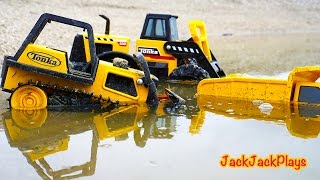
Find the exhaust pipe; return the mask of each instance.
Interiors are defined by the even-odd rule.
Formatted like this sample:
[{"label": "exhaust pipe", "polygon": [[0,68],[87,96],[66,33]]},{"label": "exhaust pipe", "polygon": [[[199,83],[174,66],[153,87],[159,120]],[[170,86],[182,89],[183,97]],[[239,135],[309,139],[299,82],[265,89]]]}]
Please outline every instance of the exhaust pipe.
[{"label": "exhaust pipe", "polygon": [[101,17],[106,20],[105,34],[108,35],[109,35],[110,31],[110,19],[104,15],[98,15]]}]

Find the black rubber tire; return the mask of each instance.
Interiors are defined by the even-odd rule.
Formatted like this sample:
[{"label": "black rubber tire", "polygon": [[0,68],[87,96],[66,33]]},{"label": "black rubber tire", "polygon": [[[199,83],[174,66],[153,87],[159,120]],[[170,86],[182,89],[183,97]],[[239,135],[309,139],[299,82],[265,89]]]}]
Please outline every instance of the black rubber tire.
[{"label": "black rubber tire", "polygon": [[199,81],[203,79],[210,78],[210,76],[208,72],[202,68],[196,65],[190,64],[186,65],[182,65],[173,70],[169,77],[170,80],[195,80]]}]

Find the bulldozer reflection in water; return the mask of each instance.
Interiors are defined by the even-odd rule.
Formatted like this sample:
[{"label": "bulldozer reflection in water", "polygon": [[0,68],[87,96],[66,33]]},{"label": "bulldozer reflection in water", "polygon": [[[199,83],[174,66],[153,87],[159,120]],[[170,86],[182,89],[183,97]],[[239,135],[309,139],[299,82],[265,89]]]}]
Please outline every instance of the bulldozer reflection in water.
[{"label": "bulldozer reflection in water", "polygon": [[[176,123],[175,107],[169,104],[161,103],[155,111],[151,112],[147,106],[132,105],[120,107],[109,112],[80,112],[48,111],[47,109],[35,110],[17,110],[13,109],[3,114],[4,118],[3,123],[9,144],[13,147],[19,149],[25,157],[29,163],[43,179],[67,179],[94,175],[97,158],[97,152],[100,140],[109,138],[113,138],[117,141],[121,141],[129,139],[129,132],[133,133],[133,138],[136,145],[140,147],[145,147],[148,139],[152,138],[156,139],[161,138],[172,138]],[[70,137],[74,135],[78,135],[92,131],[91,151],[90,158],[85,164],[69,166],[64,164],[63,169],[55,170],[55,164],[51,164],[46,160],[47,156],[54,156],[58,154],[69,150]],[[81,152],[81,156],[86,155]],[[173,115],[168,114],[172,111]],[[194,98],[193,103],[196,103]]]},{"label": "bulldozer reflection in water", "polygon": [[[27,111],[13,109],[3,114],[5,118],[3,122],[8,141],[11,147],[18,148],[26,158],[29,163],[43,179],[75,178],[83,176],[92,176],[95,172],[97,157],[97,152],[100,141],[109,138],[114,138],[116,142],[130,139],[129,133],[133,133],[133,139],[136,145],[141,148],[145,147],[149,139],[166,139],[173,138],[176,132],[176,118],[183,115],[187,120],[191,120],[189,127],[189,134],[196,134],[200,132],[206,116],[206,112],[211,112],[238,119],[251,119],[271,121],[281,125],[286,125],[291,135],[303,138],[314,138],[318,136],[320,129],[319,108],[315,106],[297,105],[290,107],[284,104],[272,104],[273,109],[259,109],[263,104],[260,102],[249,102],[227,99],[220,99],[201,96],[197,98],[189,96],[183,97],[187,100],[185,106],[176,107],[161,102],[157,110],[153,111],[144,106],[134,105],[120,107],[109,112],[70,112],[48,111],[46,109]],[[49,155],[54,156],[66,151],[70,151],[70,143],[73,135],[79,135],[87,132],[92,133],[91,149],[90,158],[85,164],[70,166],[64,165],[63,169],[55,170],[55,164],[51,164],[46,160]],[[190,86],[190,89],[183,89],[183,91],[195,91]],[[81,156],[85,156],[84,151],[81,151]],[[174,89],[173,90],[178,91],[183,88]]]}]

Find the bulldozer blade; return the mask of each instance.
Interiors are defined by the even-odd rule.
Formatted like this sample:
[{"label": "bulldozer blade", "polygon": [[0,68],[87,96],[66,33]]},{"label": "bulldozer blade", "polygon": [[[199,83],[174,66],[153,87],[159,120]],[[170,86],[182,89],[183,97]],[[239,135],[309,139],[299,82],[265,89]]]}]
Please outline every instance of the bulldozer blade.
[{"label": "bulldozer blade", "polygon": [[316,81],[320,76],[320,66],[308,66],[304,67],[297,67],[291,71],[287,80],[278,79],[274,78],[259,78],[244,76],[231,76],[224,78],[215,79],[213,78],[201,80],[197,87],[197,92],[198,96],[210,96],[230,98],[250,100],[259,100],[271,102],[284,102],[289,103],[291,102],[296,103],[296,102],[320,104],[320,83]]},{"label": "bulldozer blade", "polygon": [[225,76],[226,75],[223,69],[222,69],[213,55],[211,51],[210,51],[212,58],[210,62],[207,58],[198,45],[198,44],[191,40],[190,41],[174,42],[166,42],[164,45],[165,52],[172,55],[176,58],[179,59],[193,58],[196,59],[196,64],[208,72],[211,78],[220,78]]}]

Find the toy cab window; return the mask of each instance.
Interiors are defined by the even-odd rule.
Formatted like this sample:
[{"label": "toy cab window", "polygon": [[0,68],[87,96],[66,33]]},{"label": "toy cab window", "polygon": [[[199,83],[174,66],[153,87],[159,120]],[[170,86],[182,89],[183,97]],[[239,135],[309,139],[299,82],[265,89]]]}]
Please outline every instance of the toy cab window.
[{"label": "toy cab window", "polygon": [[153,27],[152,29],[153,25],[153,21],[155,21],[153,19],[149,19],[146,30],[145,36],[151,36],[152,35],[152,31]]},{"label": "toy cab window", "polygon": [[178,40],[178,32],[176,19],[175,17],[171,17],[169,20],[170,24],[170,28],[171,32],[170,31],[171,40],[174,41]]},{"label": "toy cab window", "polygon": [[300,89],[298,100],[299,102],[314,103],[320,103],[320,98],[319,94],[320,90],[319,87],[303,86],[301,86]]},{"label": "toy cab window", "polygon": [[162,38],[166,37],[166,25],[165,20],[161,19],[154,19],[150,18],[148,21],[145,34],[146,37],[158,37]]},{"label": "toy cab window", "polygon": [[105,87],[121,92],[129,95],[132,96],[136,97],[137,95],[137,94],[135,86],[133,79],[126,77],[125,77],[111,73],[109,73],[106,80]]},{"label": "toy cab window", "polygon": [[165,25],[165,20],[163,20],[157,19],[156,22],[155,36],[165,37],[166,35],[165,28],[166,30]]}]

